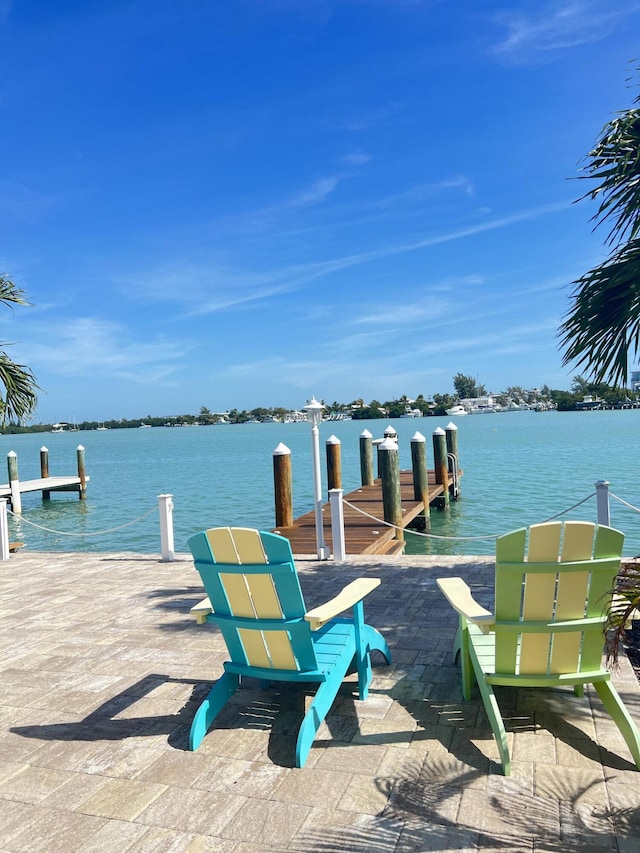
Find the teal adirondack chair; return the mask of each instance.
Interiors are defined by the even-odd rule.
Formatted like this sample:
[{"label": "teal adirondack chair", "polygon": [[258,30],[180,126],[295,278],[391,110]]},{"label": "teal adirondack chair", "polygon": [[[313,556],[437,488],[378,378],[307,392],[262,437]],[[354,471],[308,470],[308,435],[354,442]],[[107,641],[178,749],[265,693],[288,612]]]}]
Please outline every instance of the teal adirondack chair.
[{"label": "teal adirondack chair", "polygon": [[483,608],[474,600],[467,584],[460,578],[437,579],[437,583],[461,620],[454,644],[454,658],[460,653],[464,699],[469,699],[475,676],[498,748],[505,776],[510,774],[510,760],[504,724],[493,690],[493,685],[533,687],[573,686],[577,695],[583,695],[585,682],[593,684],[606,709],[622,733],[636,764],[640,769],[640,736],[637,728],[610,680],[610,673],[602,666],[603,630],[621,557],[624,535],[615,529],[586,522],[565,521],[539,524],[498,537],[496,546],[495,615]]},{"label": "teal adirondack chair", "polygon": [[[362,599],[381,583],[378,579],[359,579],[349,584],[332,601],[306,612],[289,541],[282,536],[246,528],[216,528],[200,532],[189,539],[188,543],[208,597],[191,611],[200,624],[207,622],[219,625],[231,659],[224,663],[224,673],[215,684],[197,711],[191,727],[189,746],[193,751],[197,748],[217,715],[238,687],[243,675],[269,681],[318,682],[319,687],[299,730],[296,749],[296,767],[304,765],[317,731],[334,701],[338,690],[352,663],[357,665],[359,698],[366,699],[372,675],[370,653],[379,650],[389,663],[391,658],[387,643],[377,630],[364,623]],[[335,618],[349,608],[353,608],[353,618]]]}]

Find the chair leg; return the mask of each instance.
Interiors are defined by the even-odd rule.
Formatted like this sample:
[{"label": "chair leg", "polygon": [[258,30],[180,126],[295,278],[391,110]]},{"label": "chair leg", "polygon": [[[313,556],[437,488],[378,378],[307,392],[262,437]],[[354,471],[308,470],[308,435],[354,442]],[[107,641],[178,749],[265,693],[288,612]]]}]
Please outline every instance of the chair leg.
[{"label": "chair leg", "polygon": [[392,656],[386,641],[382,635],[378,630],[365,623],[363,631],[365,643],[368,647],[370,652],[375,651],[379,651],[384,657],[388,665],[392,662]]},{"label": "chair leg", "polygon": [[636,766],[640,769],[640,734],[622,700],[613,685],[608,681],[600,681],[593,684],[605,708],[618,727],[633,757]]},{"label": "chair leg", "polygon": [[378,631],[369,625],[363,624],[360,636],[356,632],[356,660],[358,675],[359,699],[363,700],[367,698],[372,675],[371,658],[371,652],[376,650],[382,653],[387,663],[391,663],[391,654],[384,638]]},{"label": "chair leg", "polygon": [[299,730],[296,747],[296,767],[300,768],[304,766],[314,739],[321,724],[325,718],[333,703],[342,680],[333,677],[328,681],[321,683],[311,704],[303,720]]},{"label": "chair leg", "polygon": [[484,705],[494,736],[498,749],[504,775],[509,777],[510,773],[510,759],[505,729],[501,714],[492,686],[486,682],[483,677],[478,676],[477,681]]},{"label": "chair leg", "polygon": [[468,701],[471,697],[471,693],[474,679],[474,673],[470,653],[470,644],[468,628],[466,624],[461,624],[456,636],[459,647],[463,698]]},{"label": "chair leg", "polygon": [[454,665],[456,664],[458,657],[461,653],[462,646],[461,635],[462,628],[459,627],[455,635],[453,643],[452,657],[452,661]]},{"label": "chair leg", "polygon": [[227,672],[223,673],[199,707],[194,717],[191,727],[189,739],[189,749],[193,751],[197,749],[216,716],[239,687],[240,676]]}]

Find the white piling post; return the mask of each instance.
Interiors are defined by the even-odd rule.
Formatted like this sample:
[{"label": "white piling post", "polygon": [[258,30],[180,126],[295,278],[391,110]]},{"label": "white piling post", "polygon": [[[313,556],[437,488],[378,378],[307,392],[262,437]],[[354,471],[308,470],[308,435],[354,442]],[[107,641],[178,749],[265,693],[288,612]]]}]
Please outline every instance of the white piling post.
[{"label": "white piling post", "polygon": [[609,494],[608,490],[610,483],[605,480],[600,480],[595,483],[596,491],[597,515],[597,523],[603,525],[610,526],[610,517]]},{"label": "white piling post", "polygon": [[8,525],[7,502],[6,498],[0,498],[0,561],[5,561],[10,558],[9,543]]},{"label": "white piling post", "polygon": [[161,546],[161,562],[173,562],[175,558],[174,543],[173,516],[173,507],[172,494],[163,494],[158,496],[160,524]]},{"label": "white piling post", "polygon": [[307,414],[307,419],[311,426],[314,491],[314,500],[317,559],[326,560],[329,556],[329,549],[326,545],[324,540],[322,506],[322,493],[320,459],[319,440],[319,424],[322,419],[322,412],[325,407],[313,397],[303,409]]},{"label": "white piling post", "polygon": [[343,488],[334,488],[329,491],[331,514],[331,522],[333,553],[334,560],[342,561],[346,556],[345,534],[344,527],[343,492]]},{"label": "white piling post", "polygon": [[20,487],[18,473],[18,468],[17,455],[14,451],[10,451],[7,455],[8,469],[11,493],[11,498],[12,510],[14,514],[22,514]]}]

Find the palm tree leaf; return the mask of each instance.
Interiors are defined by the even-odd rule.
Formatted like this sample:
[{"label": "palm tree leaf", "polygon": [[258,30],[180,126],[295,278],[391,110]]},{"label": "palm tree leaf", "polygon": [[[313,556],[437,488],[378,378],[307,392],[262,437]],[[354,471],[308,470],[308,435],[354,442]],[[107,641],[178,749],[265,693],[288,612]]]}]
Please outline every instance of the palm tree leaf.
[{"label": "palm tree leaf", "polygon": [[630,353],[636,354],[640,346],[640,237],[628,242],[620,248],[606,261],[577,280],[571,297],[573,303],[560,328],[561,345],[565,348],[563,363],[567,364],[572,361],[591,370],[595,382],[608,381],[615,385],[626,383],[628,359]]}]

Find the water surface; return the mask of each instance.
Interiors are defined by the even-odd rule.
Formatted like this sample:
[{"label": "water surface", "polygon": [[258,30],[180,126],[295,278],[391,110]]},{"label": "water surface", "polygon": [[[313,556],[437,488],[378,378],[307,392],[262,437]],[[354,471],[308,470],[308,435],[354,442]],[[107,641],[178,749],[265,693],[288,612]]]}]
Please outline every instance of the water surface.
[{"label": "water surface", "polygon": [[[186,551],[186,538],[204,527],[229,524],[274,528],[272,450],[283,441],[292,451],[294,511],[297,516],[311,509],[313,498],[310,427],[306,424],[247,424],[223,426],[87,431],[58,434],[32,434],[1,437],[0,446],[18,453],[20,479],[39,477],[39,449],[44,443],[49,449],[51,475],[75,473],[77,444],[86,447],[86,468],[90,478],[87,501],[80,502],[75,494],[59,494],[43,504],[38,493],[23,496],[23,520],[11,519],[11,535],[34,550],[73,550],[159,552],[158,513],[123,529],[99,536],[87,535],[114,529],[155,509],[159,493],[173,493],[176,551]],[[497,534],[558,514],[593,493],[596,480],[609,479],[612,492],[634,506],[640,506],[640,452],[635,438],[640,428],[640,411],[517,413],[469,416],[458,419],[460,464],[464,471],[461,500],[447,512],[432,511],[432,533],[463,538],[454,540],[409,538],[408,550],[415,553],[485,554],[494,552],[494,541],[472,538]],[[322,423],[320,430],[324,477],[324,443],[333,433],[342,441],[343,487],[348,491],[359,486],[359,434],[366,428],[379,438],[389,422],[398,431],[401,468],[411,468],[410,439],[417,430],[426,436],[429,467],[433,466],[431,434],[438,427],[446,427],[450,417]],[[626,532],[626,554],[640,553],[640,520],[637,513],[611,500],[612,524]],[[595,497],[565,517],[596,519]],[[86,535],[68,536],[31,527],[27,521],[58,531]]]}]

